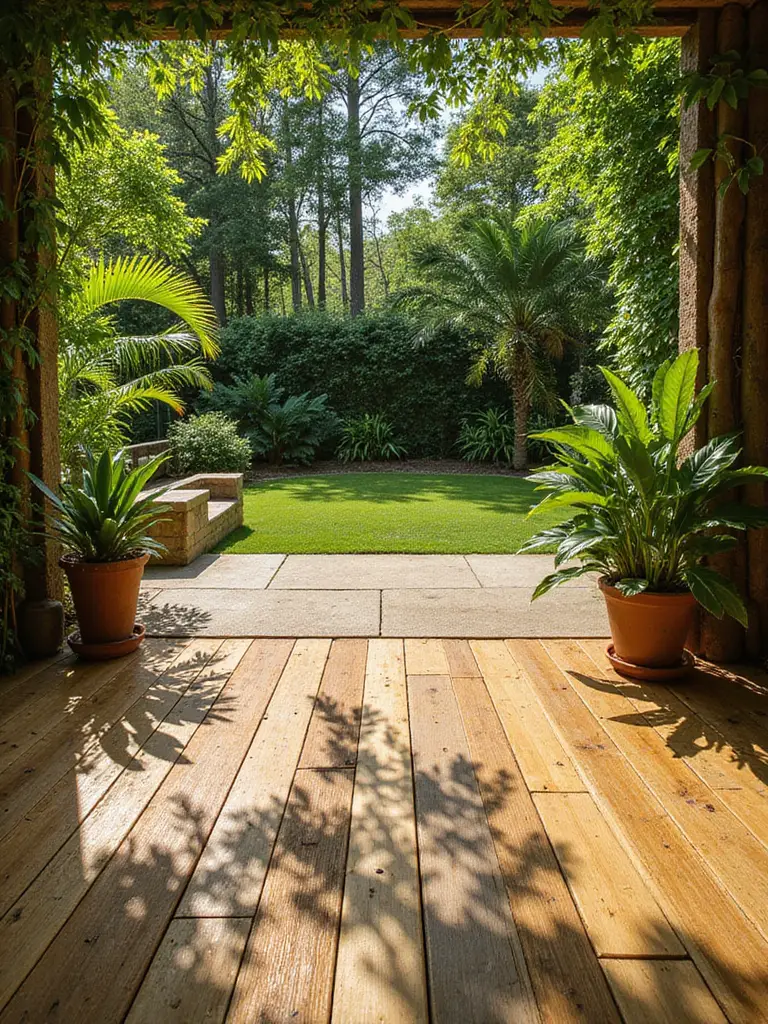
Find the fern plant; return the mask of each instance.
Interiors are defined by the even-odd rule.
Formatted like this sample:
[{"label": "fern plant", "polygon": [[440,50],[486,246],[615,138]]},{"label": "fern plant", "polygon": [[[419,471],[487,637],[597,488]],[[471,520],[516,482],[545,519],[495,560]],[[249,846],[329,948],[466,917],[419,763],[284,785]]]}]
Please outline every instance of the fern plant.
[{"label": "fern plant", "polygon": [[345,419],[341,428],[341,440],[336,452],[337,457],[343,462],[400,459],[406,454],[405,448],[396,440],[393,425],[378,413]]},{"label": "fern plant", "polygon": [[[570,507],[576,512],[567,522],[539,533],[520,549],[525,552],[556,544],[555,572],[544,578],[534,592],[534,598],[569,580],[591,571],[601,574],[626,597],[648,592],[688,591],[713,616],[731,615],[746,627],[747,609],[732,582],[702,560],[733,548],[738,541],[732,532],[768,525],[768,508],[746,505],[731,498],[732,492],[745,483],[768,479],[768,467],[733,467],[741,452],[738,434],[717,437],[684,459],[680,453],[681,442],[695,424],[714,385],[708,384],[696,395],[698,354],[694,349],[664,363],[654,376],[650,414],[639,398],[618,376],[603,368],[615,405],[587,405],[570,409],[573,424],[540,432],[534,436],[552,446],[556,461],[552,467],[528,477],[548,494],[531,513]],[[582,564],[562,569],[562,563],[577,558]]]}]

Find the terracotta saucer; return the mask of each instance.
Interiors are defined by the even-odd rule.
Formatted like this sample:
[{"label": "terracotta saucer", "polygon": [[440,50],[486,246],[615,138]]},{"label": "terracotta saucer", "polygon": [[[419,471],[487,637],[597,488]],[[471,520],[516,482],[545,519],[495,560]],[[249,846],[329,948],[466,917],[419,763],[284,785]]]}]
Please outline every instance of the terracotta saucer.
[{"label": "terracotta saucer", "polygon": [[615,671],[625,677],[652,682],[661,682],[680,678],[688,674],[695,665],[695,658],[688,650],[684,650],[681,662],[677,666],[658,667],[643,666],[628,662],[616,655],[613,644],[609,643],[606,649],[607,655]]},{"label": "terracotta saucer", "polygon": [[82,642],[79,631],[72,632],[67,638],[67,642],[73,652],[85,660],[109,660],[125,656],[135,651],[145,638],[145,625],[136,622],[131,636],[123,640],[110,643],[88,644]]}]

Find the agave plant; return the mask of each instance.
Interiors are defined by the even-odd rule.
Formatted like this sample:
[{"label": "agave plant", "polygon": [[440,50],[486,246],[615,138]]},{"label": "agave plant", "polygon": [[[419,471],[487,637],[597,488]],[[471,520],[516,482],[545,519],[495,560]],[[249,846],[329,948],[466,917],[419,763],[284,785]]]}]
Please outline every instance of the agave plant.
[{"label": "agave plant", "polygon": [[127,470],[125,452],[119,451],[115,454],[106,451],[98,457],[87,451],[81,486],[66,482],[62,484],[60,497],[31,473],[30,478],[57,510],[46,517],[52,535],[62,542],[67,552],[84,562],[112,562],[144,552],[161,553],[166,547],[148,535],[148,528],[162,520],[168,506],[156,505],[156,498],[164,492],[158,490],[140,498],[140,493],[167,456],[163,454],[132,470]]},{"label": "agave plant", "polygon": [[405,455],[405,449],[395,438],[393,426],[382,414],[366,414],[361,417],[349,418],[344,421],[341,428],[341,439],[336,453],[341,462],[399,459]]},{"label": "agave plant", "polygon": [[[733,583],[703,561],[738,544],[734,532],[768,525],[768,509],[733,501],[733,491],[744,483],[768,478],[767,467],[733,468],[741,452],[738,434],[717,437],[683,459],[680,444],[695,424],[714,385],[708,384],[696,395],[697,353],[693,350],[664,363],[654,376],[650,416],[640,399],[616,374],[602,367],[616,406],[588,405],[569,409],[574,424],[540,432],[533,436],[553,446],[556,464],[528,478],[549,494],[531,512],[573,507],[575,514],[567,522],[538,534],[520,549],[524,552],[555,544],[555,571],[540,582],[534,593],[535,599],[558,585],[589,572],[598,572],[627,597],[644,592],[689,591],[708,612],[719,618],[728,613],[746,627],[747,611]],[[578,558],[582,564],[562,569],[563,562]]]}]

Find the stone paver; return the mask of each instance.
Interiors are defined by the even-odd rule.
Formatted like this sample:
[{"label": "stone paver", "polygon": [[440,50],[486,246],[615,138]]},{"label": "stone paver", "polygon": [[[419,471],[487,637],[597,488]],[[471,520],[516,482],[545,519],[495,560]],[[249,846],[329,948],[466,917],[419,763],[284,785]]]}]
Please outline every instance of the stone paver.
[{"label": "stone paver", "polygon": [[265,589],[285,559],[286,555],[278,554],[236,555],[220,555],[211,553],[202,555],[186,566],[147,567],[142,585],[151,588],[162,587],[176,589],[187,588]]},{"label": "stone paver", "polygon": [[332,601],[326,591],[312,590],[290,591],[243,589],[203,589],[181,588],[163,590],[144,606],[144,621],[149,635],[172,636],[281,636],[290,637],[313,636],[321,637],[378,636],[380,623],[380,591],[334,591]]},{"label": "stone paver", "polygon": [[[512,587],[525,587],[533,590],[543,577],[554,570],[553,556],[548,554],[512,555],[476,554],[464,557],[483,588]],[[569,587],[595,587],[595,578],[590,574],[562,585]]]},{"label": "stone paver", "polygon": [[288,555],[270,585],[271,589],[317,589],[340,590],[346,589],[435,588],[479,588],[480,584],[463,555],[360,554],[356,555]]},{"label": "stone paver", "polygon": [[532,604],[530,598],[536,583],[554,568],[552,555],[227,555],[205,554],[186,567],[152,567],[145,574],[138,616],[152,636],[349,636],[542,637],[603,637],[609,633],[603,600],[593,579],[586,577],[549,594]]},{"label": "stone paver", "polygon": [[429,637],[435,636],[480,638],[565,637],[607,637],[609,633],[603,600],[597,589],[576,588],[548,594],[531,604],[529,588],[506,587],[472,590],[419,590],[413,589],[385,590],[382,595],[382,617],[381,630],[383,636]]}]

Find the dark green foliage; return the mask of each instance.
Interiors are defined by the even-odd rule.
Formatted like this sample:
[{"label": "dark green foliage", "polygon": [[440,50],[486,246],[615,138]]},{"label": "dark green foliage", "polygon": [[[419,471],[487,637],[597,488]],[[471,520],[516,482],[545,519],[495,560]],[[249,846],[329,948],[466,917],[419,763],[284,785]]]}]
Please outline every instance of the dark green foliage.
[{"label": "dark green foliage", "polygon": [[365,414],[360,417],[350,418],[343,422],[341,429],[341,440],[336,453],[341,462],[380,460],[387,460],[393,458],[402,458],[406,453],[404,447],[396,440],[393,425],[380,414]]},{"label": "dark green foliage", "polygon": [[508,421],[506,412],[493,407],[475,414],[463,423],[459,439],[459,445],[462,456],[466,461],[503,463],[509,465],[512,461],[514,453],[514,425]]},{"label": "dark green foliage", "polygon": [[[727,613],[746,626],[748,613],[732,581],[700,563],[706,556],[728,550],[738,543],[731,531],[768,525],[768,509],[727,500],[729,493],[745,482],[768,479],[768,467],[731,468],[740,455],[739,436],[729,435],[713,439],[685,459],[680,457],[680,445],[695,423],[714,384],[707,385],[696,395],[698,353],[693,349],[661,365],[653,380],[650,410],[621,379],[604,368],[614,405],[586,405],[572,409],[573,424],[542,432],[538,438],[553,445],[556,464],[529,478],[548,494],[533,511],[573,508],[577,513],[565,524],[543,531],[522,547],[523,552],[556,543],[555,572],[540,582],[533,597],[586,572],[599,572],[628,597],[645,591],[658,592],[688,590],[710,614],[720,617]],[[583,565],[562,570],[558,566],[576,557]]]},{"label": "dark green foliage", "polygon": [[229,385],[236,376],[272,373],[286,393],[297,394],[320,389],[328,395],[328,406],[343,418],[358,417],[375,410],[397,426],[399,438],[411,457],[440,457],[451,453],[464,418],[470,413],[504,397],[504,385],[491,379],[478,388],[466,383],[472,360],[467,340],[459,331],[441,331],[425,348],[415,351],[412,341],[413,327],[406,317],[392,312],[370,312],[353,320],[321,312],[284,318],[272,315],[236,319],[220,334],[221,353],[213,368],[214,377]]},{"label": "dark green foliage", "polygon": [[241,430],[248,439],[255,454],[263,456],[272,464],[281,465],[284,461],[308,464],[312,461],[319,447],[338,431],[338,417],[327,408],[327,395],[311,396],[307,393],[291,395],[283,401],[286,390],[278,385],[274,373],[263,376],[254,374],[246,378],[236,377],[232,386],[218,384],[205,403],[210,408],[222,410],[237,420]]},{"label": "dark green foliage", "polygon": [[125,452],[119,451],[114,454],[106,451],[98,457],[86,450],[81,486],[65,482],[61,484],[61,498],[31,473],[30,478],[55,507],[56,513],[46,517],[52,535],[61,541],[66,551],[87,562],[112,562],[144,552],[158,553],[166,550],[163,545],[149,536],[147,531],[162,518],[167,507],[154,505],[158,492],[139,497],[142,491],[167,456],[161,455],[130,471],[126,467]]},{"label": "dark green foliage", "polygon": [[252,451],[248,440],[238,435],[236,423],[221,412],[211,412],[194,416],[173,423],[167,432],[175,470],[181,474],[208,472],[243,472],[251,465]]}]

